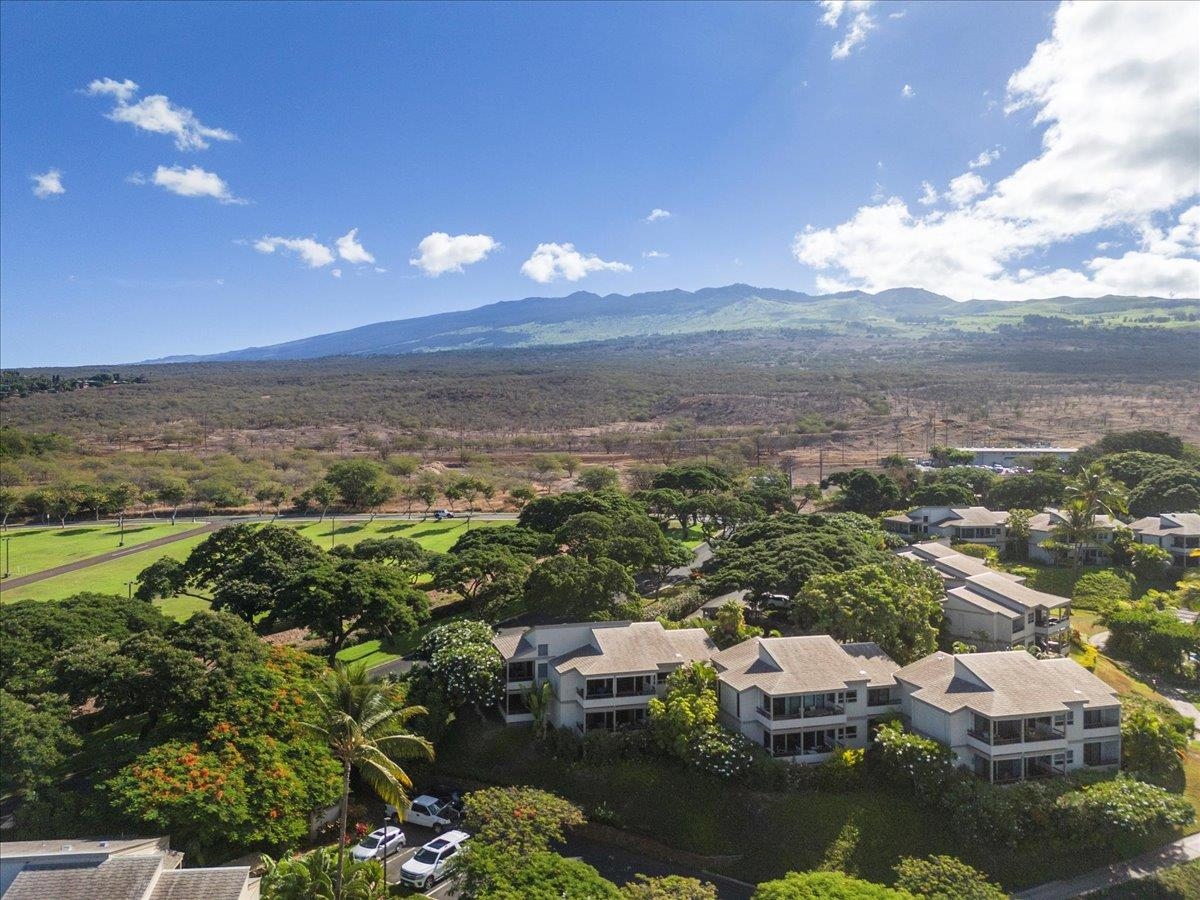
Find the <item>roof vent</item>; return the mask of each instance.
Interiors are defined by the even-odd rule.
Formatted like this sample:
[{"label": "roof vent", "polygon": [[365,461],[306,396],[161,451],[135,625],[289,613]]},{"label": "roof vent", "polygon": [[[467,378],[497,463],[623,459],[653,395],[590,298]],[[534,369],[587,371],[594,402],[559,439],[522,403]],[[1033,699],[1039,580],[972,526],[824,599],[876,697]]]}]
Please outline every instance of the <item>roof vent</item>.
[{"label": "roof vent", "polygon": [[865,675],[867,674],[866,670],[860,669],[859,672],[859,674]]},{"label": "roof vent", "polygon": [[1073,692],[1075,694],[1080,694],[1083,692],[1078,689],[1074,689]]},{"label": "roof vent", "polygon": [[109,841],[105,840],[104,841],[100,841],[98,845],[101,848],[105,848],[108,846],[108,842]]},{"label": "roof vent", "polygon": [[66,852],[72,851],[73,848],[72,845],[67,844],[62,846],[62,850]]}]

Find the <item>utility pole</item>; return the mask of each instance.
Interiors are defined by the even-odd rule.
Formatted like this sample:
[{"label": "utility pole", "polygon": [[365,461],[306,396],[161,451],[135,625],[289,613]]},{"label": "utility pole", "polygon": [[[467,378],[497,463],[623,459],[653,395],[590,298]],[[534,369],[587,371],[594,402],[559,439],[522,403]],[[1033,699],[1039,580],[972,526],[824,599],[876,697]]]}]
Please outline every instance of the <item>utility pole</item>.
[{"label": "utility pole", "polygon": [[819,457],[818,461],[819,465],[819,470],[818,485],[822,487],[824,480],[823,472],[824,470],[824,446],[819,449]]},{"label": "utility pole", "polygon": [[11,546],[11,537],[5,537],[4,539],[5,559],[3,577],[6,578],[10,576],[11,572],[10,562]]}]

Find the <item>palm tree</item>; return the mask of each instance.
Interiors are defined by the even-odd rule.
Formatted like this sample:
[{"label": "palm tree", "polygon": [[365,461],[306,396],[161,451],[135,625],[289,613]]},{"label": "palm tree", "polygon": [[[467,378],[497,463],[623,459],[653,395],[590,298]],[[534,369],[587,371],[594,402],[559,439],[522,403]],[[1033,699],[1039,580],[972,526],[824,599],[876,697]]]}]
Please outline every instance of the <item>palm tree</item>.
[{"label": "palm tree", "polygon": [[317,720],[304,723],[323,737],[343,767],[343,791],[341,802],[338,855],[334,892],[335,900],[343,900],[342,889],[351,769],[356,769],[361,777],[381,799],[400,810],[407,805],[407,791],[411,789],[411,779],[394,759],[433,758],[433,746],[424,738],[405,730],[409,719],[427,713],[424,707],[406,705],[395,687],[368,678],[365,665],[345,666],[339,663],[311,688],[316,704]]},{"label": "palm tree", "polygon": [[1068,500],[1079,499],[1092,511],[1093,515],[1104,514],[1114,517],[1126,510],[1124,487],[1107,475],[1102,463],[1096,462],[1083,469],[1066,485],[1065,494]]},{"label": "palm tree", "polygon": [[1057,541],[1068,547],[1073,558],[1073,567],[1077,569],[1080,561],[1082,546],[1092,540],[1098,531],[1095,521],[1096,512],[1082,497],[1076,497],[1066,502],[1060,511],[1063,521],[1052,529]]},{"label": "palm tree", "polygon": [[[261,897],[265,900],[333,900],[338,862],[329,848],[321,847],[306,855],[300,855],[274,860],[267,856],[262,857],[266,869],[261,884]],[[343,900],[379,900],[388,896],[385,873],[379,860],[352,863],[343,883]]]},{"label": "palm tree", "polygon": [[550,681],[544,681],[536,688],[531,689],[526,696],[528,707],[532,715],[535,734],[539,737],[544,737],[547,730],[548,716],[552,695]]}]

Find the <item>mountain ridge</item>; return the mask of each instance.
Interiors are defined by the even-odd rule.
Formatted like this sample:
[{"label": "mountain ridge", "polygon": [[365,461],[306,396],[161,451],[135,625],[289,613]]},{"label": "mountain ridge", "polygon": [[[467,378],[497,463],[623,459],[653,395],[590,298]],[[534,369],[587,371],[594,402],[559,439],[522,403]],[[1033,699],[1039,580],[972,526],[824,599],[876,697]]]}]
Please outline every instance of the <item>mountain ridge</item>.
[{"label": "mountain ridge", "polygon": [[872,294],[857,290],[818,295],[785,289],[762,288],[740,283],[691,291],[676,289],[622,295],[577,291],[563,297],[536,297],[498,301],[475,308],[374,323],[278,343],[203,355],[174,355],[145,361],[149,363],[292,360],[337,356],[394,355],[452,350],[561,345],[636,336],[673,335],[701,332],[790,328],[815,328],[836,331],[865,330],[915,339],[931,329],[993,330],[1005,322],[1016,322],[1026,315],[1056,316],[1096,324],[1126,324],[1131,315],[1166,314],[1167,323],[1187,325],[1200,321],[1200,300],[1149,297],[1045,298],[1022,301],[971,300],[962,302],[919,288],[895,288]]}]

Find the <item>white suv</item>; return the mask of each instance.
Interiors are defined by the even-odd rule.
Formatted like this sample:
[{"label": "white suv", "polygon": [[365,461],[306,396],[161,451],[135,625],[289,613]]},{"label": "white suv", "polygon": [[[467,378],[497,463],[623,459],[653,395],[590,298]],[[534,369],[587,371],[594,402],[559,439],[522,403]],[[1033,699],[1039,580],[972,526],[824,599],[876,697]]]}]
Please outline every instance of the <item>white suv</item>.
[{"label": "white suv", "polygon": [[420,848],[415,855],[401,865],[400,882],[405,885],[423,891],[440,881],[448,875],[450,864],[469,837],[466,832],[456,830],[447,832]]}]

